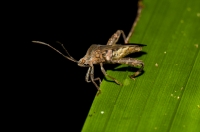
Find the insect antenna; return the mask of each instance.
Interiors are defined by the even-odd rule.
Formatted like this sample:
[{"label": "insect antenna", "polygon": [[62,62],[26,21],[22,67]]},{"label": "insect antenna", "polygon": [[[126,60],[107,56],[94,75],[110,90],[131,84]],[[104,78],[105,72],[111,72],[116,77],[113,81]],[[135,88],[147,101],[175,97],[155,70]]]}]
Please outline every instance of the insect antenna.
[{"label": "insect antenna", "polygon": [[74,59],[75,60],[69,53],[61,42],[57,41],[56,42],[61,45],[70,58]]},{"label": "insect antenna", "polygon": [[[60,43],[61,45],[64,49],[68,55],[68,56],[65,55],[59,51],[60,51],[53,47],[54,47],[48,44],[40,41],[32,41],[34,43],[45,45],[51,48],[60,54],[64,57],[74,62],[76,62],[76,63],[79,62],[73,58],[67,51],[63,45],[63,44]],[[59,42],[58,43],[59,43]],[[69,56],[69,57],[68,57]]]}]

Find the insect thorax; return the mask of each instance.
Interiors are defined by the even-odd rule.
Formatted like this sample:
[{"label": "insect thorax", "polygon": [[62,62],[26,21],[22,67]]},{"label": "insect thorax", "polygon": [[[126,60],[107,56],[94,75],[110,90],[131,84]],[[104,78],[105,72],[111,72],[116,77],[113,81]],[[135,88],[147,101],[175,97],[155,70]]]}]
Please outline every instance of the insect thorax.
[{"label": "insect thorax", "polygon": [[103,54],[105,54],[98,48],[102,45],[98,45],[95,44],[91,45],[86,54],[81,60],[84,60],[84,64],[90,64],[88,65],[93,64],[98,64],[104,62],[105,60],[102,55]]}]

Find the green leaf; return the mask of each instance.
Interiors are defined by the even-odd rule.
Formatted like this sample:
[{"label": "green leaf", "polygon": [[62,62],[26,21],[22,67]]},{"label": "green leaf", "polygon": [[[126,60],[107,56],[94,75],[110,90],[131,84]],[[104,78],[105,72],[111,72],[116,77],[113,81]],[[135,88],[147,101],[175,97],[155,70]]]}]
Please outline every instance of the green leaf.
[{"label": "green leaf", "polygon": [[198,0],[187,1],[179,0],[143,0],[144,7],[139,21],[130,42],[142,43],[148,45],[142,49],[147,53],[138,58],[144,61],[145,65],[144,72],[141,76],[137,77],[135,81],[131,80],[128,76],[134,73],[129,66],[121,65],[115,69],[122,67],[126,67],[127,71],[107,71],[107,73],[123,83],[123,87],[112,82],[104,80],[101,85],[102,93],[95,98],[82,130],[84,132],[132,132],[130,131],[139,132],[159,131],[164,132],[196,132],[200,130],[200,54],[199,50],[200,38],[200,1]]}]

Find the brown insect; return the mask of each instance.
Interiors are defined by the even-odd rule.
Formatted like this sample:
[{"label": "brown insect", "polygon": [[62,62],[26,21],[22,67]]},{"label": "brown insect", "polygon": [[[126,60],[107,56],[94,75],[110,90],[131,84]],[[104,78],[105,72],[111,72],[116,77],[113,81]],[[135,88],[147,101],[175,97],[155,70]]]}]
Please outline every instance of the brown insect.
[{"label": "brown insect", "polygon": [[[141,66],[139,70],[129,77],[132,79],[141,73],[144,67],[144,63],[140,60],[139,60],[132,58],[123,58],[126,56],[132,53],[138,52],[142,50],[142,47],[147,45],[139,44],[128,44],[126,40],[126,36],[122,30],[117,30],[108,41],[106,45],[100,45],[94,44],[90,46],[85,56],[78,61],[73,58],[68,52],[63,45],[63,44],[60,43],[63,48],[66,52],[68,56],[65,55],[50,45],[46,43],[38,41],[31,41],[34,43],[42,44],[48,46],[66,58],[74,62],[78,63],[79,66],[84,67],[88,67],[88,70],[85,78],[86,82],[93,82],[93,83],[96,87],[98,91],[98,95],[100,93],[100,89],[98,85],[97,85],[95,81],[99,80],[99,84],[101,84],[101,80],[98,76],[98,78],[94,78],[94,68],[93,64],[100,64],[100,66],[102,73],[106,76],[110,78],[118,84],[120,85],[122,84],[113,77],[107,74],[103,66],[103,64],[126,64],[132,66]],[[116,44],[116,43],[122,34],[125,44],[121,45],[122,44]]]}]

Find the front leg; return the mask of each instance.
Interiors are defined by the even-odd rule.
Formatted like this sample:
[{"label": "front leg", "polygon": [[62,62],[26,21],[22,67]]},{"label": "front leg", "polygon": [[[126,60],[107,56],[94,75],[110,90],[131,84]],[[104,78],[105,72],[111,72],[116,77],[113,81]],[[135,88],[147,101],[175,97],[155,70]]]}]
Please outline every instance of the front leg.
[{"label": "front leg", "polygon": [[124,41],[124,43],[129,43],[126,41],[126,37],[124,32],[122,31],[124,30],[118,30],[111,36],[112,37],[108,40],[107,45],[115,45],[118,41],[118,40],[121,35],[122,34]]},{"label": "front leg", "polygon": [[141,66],[139,70],[132,75],[128,76],[132,79],[135,80],[135,77],[138,76],[143,69],[144,68],[144,64],[143,61],[132,58],[122,58],[118,60],[111,60],[112,63],[126,64],[132,66]]},{"label": "front leg", "polygon": [[[89,83],[92,81],[90,80],[89,79],[90,73],[91,71],[91,67],[89,67],[85,77],[85,81]],[[95,78],[94,81],[99,80],[99,84],[101,84],[101,79],[99,78]]]},{"label": "front leg", "polygon": [[98,91],[97,95],[99,95],[101,93],[101,89],[99,87],[96,83],[95,80],[99,80],[100,84],[101,83],[101,79],[99,77],[94,79],[94,67],[95,66],[91,65],[90,78],[93,83],[96,87]]}]

